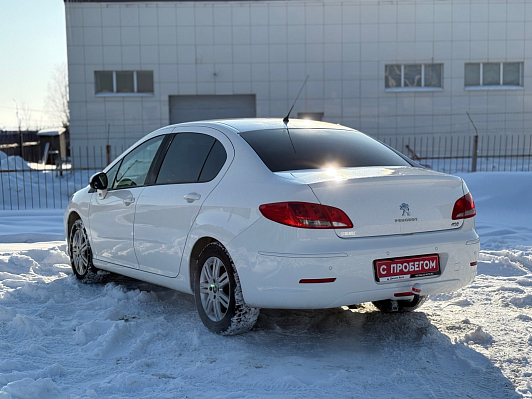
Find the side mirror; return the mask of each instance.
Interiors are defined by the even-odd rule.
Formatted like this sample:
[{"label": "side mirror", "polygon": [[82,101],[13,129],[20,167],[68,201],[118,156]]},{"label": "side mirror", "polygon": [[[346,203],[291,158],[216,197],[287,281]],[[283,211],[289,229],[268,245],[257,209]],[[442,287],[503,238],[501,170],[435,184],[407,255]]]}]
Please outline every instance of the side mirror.
[{"label": "side mirror", "polygon": [[91,177],[90,182],[90,187],[97,190],[103,190],[107,189],[108,185],[108,180],[107,175],[103,172],[99,172]]}]

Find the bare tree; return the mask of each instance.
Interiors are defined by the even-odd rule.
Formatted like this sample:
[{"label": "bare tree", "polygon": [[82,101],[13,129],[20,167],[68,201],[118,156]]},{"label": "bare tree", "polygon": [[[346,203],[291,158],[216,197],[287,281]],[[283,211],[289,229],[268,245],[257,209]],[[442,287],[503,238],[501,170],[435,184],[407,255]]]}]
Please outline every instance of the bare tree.
[{"label": "bare tree", "polygon": [[12,100],[15,104],[15,112],[17,120],[17,124],[18,132],[20,133],[22,130],[22,118],[20,114],[18,102],[13,98],[12,99]]},{"label": "bare tree", "polygon": [[21,119],[25,126],[25,130],[28,131],[29,129],[34,127],[33,122],[32,113],[28,106],[25,102],[22,102],[20,109]]},{"label": "bare tree", "polygon": [[17,130],[20,134],[23,130],[27,131],[31,128],[36,128],[34,124],[33,119],[32,112],[28,105],[24,102],[19,103],[16,99],[12,99],[15,104],[15,110],[17,121]]},{"label": "bare tree", "polygon": [[54,114],[54,119],[59,121],[63,127],[68,128],[70,123],[70,115],[68,103],[69,99],[68,82],[68,72],[67,65],[63,63],[63,64],[56,66],[53,72],[52,77],[48,85],[48,93],[46,99],[46,108]]},{"label": "bare tree", "polygon": [[23,102],[20,108],[18,103],[15,99],[11,99],[14,101],[16,108],[16,112],[17,124],[19,136],[19,155],[24,159],[24,139],[22,129],[23,122],[25,125],[26,131],[28,130],[31,123],[31,112],[28,106]]}]

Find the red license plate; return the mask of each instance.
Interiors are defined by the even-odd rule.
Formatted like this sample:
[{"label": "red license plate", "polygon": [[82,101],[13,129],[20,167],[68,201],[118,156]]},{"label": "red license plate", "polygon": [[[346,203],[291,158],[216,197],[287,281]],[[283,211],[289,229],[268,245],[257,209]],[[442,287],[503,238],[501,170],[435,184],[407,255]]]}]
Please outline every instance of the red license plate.
[{"label": "red license plate", "polygon": [[378,282],[383,282],[437,275],[441,274],[438,254],[427,255],[379,260],[374,260],[374,268],[376,280]]}]

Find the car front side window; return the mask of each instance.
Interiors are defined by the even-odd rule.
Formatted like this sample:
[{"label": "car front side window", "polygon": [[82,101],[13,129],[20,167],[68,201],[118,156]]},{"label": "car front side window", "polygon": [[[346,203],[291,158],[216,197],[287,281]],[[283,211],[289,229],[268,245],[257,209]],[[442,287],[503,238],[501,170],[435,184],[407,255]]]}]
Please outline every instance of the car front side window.
[{"label": "car front side window", "polygon": [[159,147],[163,141],[164,135],[161,135],[145,142],[133,150],[127,155],[124,158],[119,168],[112,189],[118,189],[136,187],[144,185],[151,165]]}]

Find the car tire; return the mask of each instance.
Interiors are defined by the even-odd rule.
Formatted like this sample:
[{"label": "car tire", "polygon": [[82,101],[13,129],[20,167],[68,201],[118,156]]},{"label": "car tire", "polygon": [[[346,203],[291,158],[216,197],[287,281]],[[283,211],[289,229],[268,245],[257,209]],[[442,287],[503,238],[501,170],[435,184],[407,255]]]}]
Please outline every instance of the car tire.
[{"label": "car tire", "polygon": [[84,283],[96,283],[101,281],[103,273],[98,273],[98,269],[94,267],[92,260],[92,252],[89,240],[83,223],[81,219],[77,219],[73,224],[70,231],[68,249],[69,247],[69,255],[73,272],[77,279]]},{"label": "car tire", "polygon": [[224,247],[220,243],[214,242],[206,246],[200,254],[197,263],[194,285],[194,290],[196,306],[201,319],[204,324],[210,331],[222,335],[235,335],[247,332],[255,325],[260,309],[248,306],[244,301],[239,278],[233,262]]},{"label": "car tire", "polygon": [[427,300],[427,296],[421,295],[414,295],[414,298],[411,300],[397,300],[397,310],[393,310],[393,303],[391,299],[371,302],[379,311],[386,313],[405,312],[409,312],[413,311],[417,309]]}]

